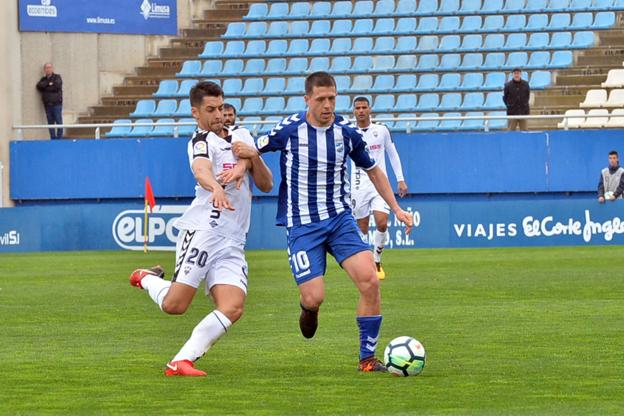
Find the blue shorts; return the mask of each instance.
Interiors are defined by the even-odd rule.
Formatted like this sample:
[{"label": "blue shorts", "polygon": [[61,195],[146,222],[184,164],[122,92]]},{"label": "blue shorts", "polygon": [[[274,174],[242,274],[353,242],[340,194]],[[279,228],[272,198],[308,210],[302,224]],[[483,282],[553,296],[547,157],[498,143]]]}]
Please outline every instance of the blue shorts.
[{"label": "blue shorts", "polygon": [[334,217],[314,223],[287,228],[287,238],[289,259],[293,275],[298,285],[317,277],[323,276],[326,271],[326,257],[327,253],[331,254],[340,265],[346,259],[357,253],[369,250],[369,245],[363,241],[351,211],[346,211]]}]

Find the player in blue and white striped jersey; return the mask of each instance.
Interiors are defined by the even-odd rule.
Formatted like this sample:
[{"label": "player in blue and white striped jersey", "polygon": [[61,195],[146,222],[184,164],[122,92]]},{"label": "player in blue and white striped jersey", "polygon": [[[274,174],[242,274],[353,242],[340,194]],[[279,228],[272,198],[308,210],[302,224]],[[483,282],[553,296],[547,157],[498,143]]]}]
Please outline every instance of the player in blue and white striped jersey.
[{"label": "player in blue and white striped jersey", "polygon": [[[314,337],[318,323],[318,310],[324,299],[324,284],[322,278],[326,270],[326,254],[330,253],[349,275],[361,293],[357,311],[357,321],[360,331],[360,371],[387,371],[375,355],[381,322],[379,285],[372,254],[361,237],[350,208],[347,156],[359,167],[365,169],[375,187],[399,219],[407,225],[408,233],[412,225],[412,217],[399,207],[386,176],[369,155],[361,133],[358,128],[342,117],[335,114],[336,86],[334,78],[325,72],[317,72],[308,76],[305,83],[307,111],[295,114],[281,121],[269,134],[258,139],[257,147],[260,152],[280,151],[281,178],[277,224],[286,227],[289,257],[293,275],[299,287],[301,308],[300,327],[305,338]],[[234,143],[233,152],[240,158],[256,157],[258,151],[242,143]]]}]

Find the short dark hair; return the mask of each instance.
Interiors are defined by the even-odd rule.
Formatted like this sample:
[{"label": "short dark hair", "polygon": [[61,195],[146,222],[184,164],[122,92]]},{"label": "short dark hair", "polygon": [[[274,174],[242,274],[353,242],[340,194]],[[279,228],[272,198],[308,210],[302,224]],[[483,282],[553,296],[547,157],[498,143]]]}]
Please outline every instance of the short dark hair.
[{"label": "short dark hair", "polygon": [[326,72],[322,71],[318,71],[311,74],[306,77],[305,82],[305,92],[307,96],[312,93],[314,87],[332,87],[336,88],[336,84],[335,80],[332,75]]},{"label": "short dark hair", "polygon": [[609,156],[614,155],[619,157],[618,152],[615,150],[613,150],[609,152]]},{"label": "short dark hair", "polygon": [[232,110],[234,113],[234,115],[238,114],[236,109],[232,104],[228,103],[224,103],[223,107],[225,111],[226,110]]},{"label": "short dark hair", "polygon": [[212,97],[223,97],[224,95],[222,88],[217,84],[213,82],[209,81],[199,81],[190,91],[189,97],[192,107],[199,107],[201,104],[205,96]]},{"label": "short dark hair", "polygon": [[368,98],[363,96],[357,96],[353,101],[353,103],[354,107],[356,103],[359,102],[366,102],[367,105],[370,106],[370,102]]}]

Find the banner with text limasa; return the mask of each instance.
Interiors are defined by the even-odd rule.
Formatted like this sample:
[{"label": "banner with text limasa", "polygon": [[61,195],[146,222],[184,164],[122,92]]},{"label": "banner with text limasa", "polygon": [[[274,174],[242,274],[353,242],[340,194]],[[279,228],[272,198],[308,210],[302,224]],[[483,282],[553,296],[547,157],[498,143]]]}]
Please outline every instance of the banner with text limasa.
[{"label": "banner with text limasa", "polygon": [[177,5],[176,0],[98,0],[19,0],[19,30],[23,32],[84,32],[149,35],[177,35]]}]

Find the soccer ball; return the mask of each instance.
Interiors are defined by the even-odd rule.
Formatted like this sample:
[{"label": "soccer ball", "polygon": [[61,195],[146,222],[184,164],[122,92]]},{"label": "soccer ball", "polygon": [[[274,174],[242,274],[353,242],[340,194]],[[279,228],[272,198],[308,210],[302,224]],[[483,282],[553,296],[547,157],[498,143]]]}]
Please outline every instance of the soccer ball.
[{"label": "soccer ball", "polygon": [[394,339],[388,344],[384,352],[384,363],[390,373],[399,376],[414,376],[420,374],[424,368],[426,359],[426,355],[424,347],[420,342],[413,338],[406,336],[402,336]]}]

